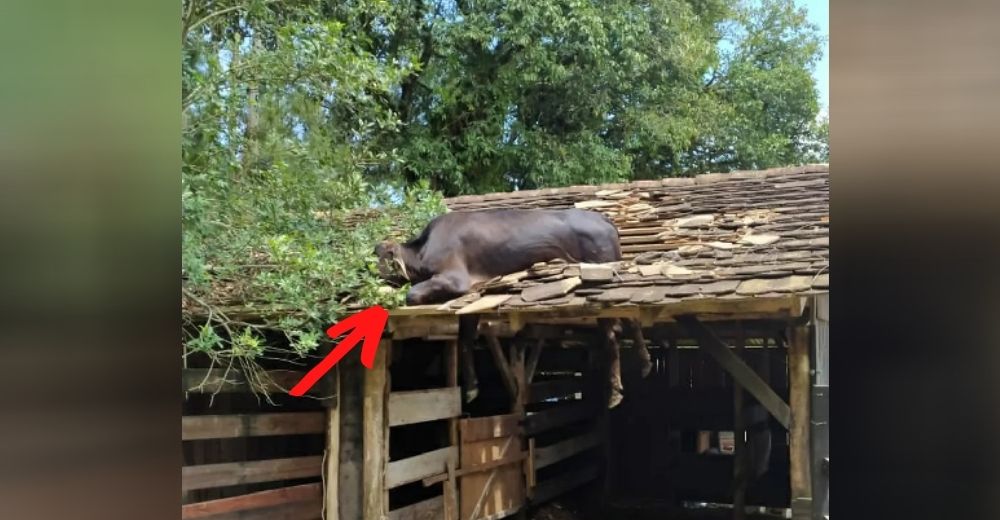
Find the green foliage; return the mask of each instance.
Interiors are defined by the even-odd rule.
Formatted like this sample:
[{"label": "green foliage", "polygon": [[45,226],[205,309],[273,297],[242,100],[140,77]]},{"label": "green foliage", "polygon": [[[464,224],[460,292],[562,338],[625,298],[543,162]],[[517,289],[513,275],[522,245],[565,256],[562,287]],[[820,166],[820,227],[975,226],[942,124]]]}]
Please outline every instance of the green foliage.
[{"label": "green foliage", "polygon": [[[347,304],[400,304],[404,289],[384,291],[374,268],[373,245],[392,234],[405,239],[443,211],[442,195],[619,181],[827,160],[828,123],[817,119],[817,92],[809,70],[819,58],[820,38],[791,0],[740,2],[733,0],[476,0],[298,0],[183,0],[182,112],[183,122],[183,271],[186,302],[208,318],[188,325],[187,350],[251,361],[282,344],[286,353],[301,355],[318,347],[323,329],[344,314]],[[233,309],[283,308],[276,323],[249,322]],[[346,219],[348,213],[371,209],[367,219]],[[282,331],[288,341],[275,342],[268,330]]]}]

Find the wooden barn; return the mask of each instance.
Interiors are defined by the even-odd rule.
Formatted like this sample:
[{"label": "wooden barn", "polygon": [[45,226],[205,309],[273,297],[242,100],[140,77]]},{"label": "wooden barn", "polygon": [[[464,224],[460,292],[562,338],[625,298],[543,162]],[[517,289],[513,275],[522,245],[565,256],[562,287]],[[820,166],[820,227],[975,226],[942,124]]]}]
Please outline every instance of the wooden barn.
[{"label": "wooden barn", "polygon": [[[185,369],[184,466],[185,518],[388,519],[394,520],[534,518],[552,502],[576,503],[585,518],[644,518],[642,511],[656,511],[656,518],[690,518],[708,505],[722,505],[722,517],[748,518],[765,509],[794,519],[828,518],[829,280],[829,172],[827,165],[461,197],[446,200],[451,211],[487,208],[584,208],[607,213],[619,227],[625,261],[612,264],[545,263],[483,284],[475,292],[444,304],[393,309],[372,370],[366,370],[353,355],[341,362],[307,400],[276,394],[272,406],[240,392],[239,371],[205,367]],[[477,339],[471,346],[479,394],[469,402],[461,389],[463,371],[458,322],[479,315]],[[274,369],[273,376],[291,386],[304,371]],[[612,381],[618,381],[623,398],[611,408]],[[209,407],[207,391],[222,390]]]}]

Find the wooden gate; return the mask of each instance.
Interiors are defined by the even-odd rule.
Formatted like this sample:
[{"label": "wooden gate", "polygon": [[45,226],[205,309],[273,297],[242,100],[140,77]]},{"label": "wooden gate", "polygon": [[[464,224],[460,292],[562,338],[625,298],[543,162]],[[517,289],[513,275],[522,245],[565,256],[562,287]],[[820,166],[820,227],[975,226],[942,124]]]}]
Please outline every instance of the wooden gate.
[{"label": "wooden gate", "polygon": [[530,462],[532,458],[524,448],[524,435],[520,424],[521,413],[495,416],[464,419],[460,420],[460,468],[457,473],[459,477],[459,500],[460,520],[492,520],[507,517],[522,509],[526,505],[527,481],[531,474]]}]

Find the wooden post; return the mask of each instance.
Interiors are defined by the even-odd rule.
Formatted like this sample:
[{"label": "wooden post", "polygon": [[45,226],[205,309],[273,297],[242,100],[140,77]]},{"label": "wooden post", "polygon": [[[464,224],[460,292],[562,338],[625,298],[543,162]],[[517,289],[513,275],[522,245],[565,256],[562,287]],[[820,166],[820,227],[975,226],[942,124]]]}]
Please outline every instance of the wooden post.
[{"label": "wooden post", "polygon": [[364,512],[363,519],[382,520],[388,515],[388,492],[385,479],[388,462],[388,442],[387,405],[389,389],[389,380],[388,367],[391,354],[392,342],[384,339],[380,345],[372,368],[364,371],[364,402],[363,415],[364,419],[363,436],[364,460],[363,474]]},{"label": "wooden post", "polygon": [[363,433],[363,409],[362,396],[363,386],[362,382],[364,368],[357,356],[347,356],[336,366],[339,376],[338,387],[338,414],[340,418],[339,455],[338,509],[340,519],[363,518],[362,496],[363,492],[362,469],[364,465]]},{"label": "wooden post", "polygon": [[[459,520],[459,514],[457,484],[454,477],[454,461],[448,460],[449,479],[443,485],[444,511],[444,520]],[[459,342],[454,339],[445,343],[445,365],[444,369],[447,386],[452,387],[457,386],[458,382]],[[459,445],[459,418],[452,418],[448,420],[449,426],[449,444],[457,449]]]},{"label": "wooden post", "polygon": [[808,520],[811,516],[811,488],[809,427],[810,427],[809,403],[811,395],[810,384],[809,339],[808,329],[803,326],[794,326],[789,330],[788,359],[790,415],[789,436],[791,504],[793,520]]},{"label": "wooden post", "polygon": [[[746,450],[746,429],[744,407],[744,390],[738,381],[732,378],[734,419],[734,447],[733,470],[734,485],[733,496],[733,520],[742,520],[746,519],[746,493],[748,482],[748,478]],[[745,345],[745,331],[740,323],[737,340],[734,346],[734,353],[742,359]]]},{"label": "wooden post", "polygon": [[[325,454],[326,460],[324,471],[324,480],[325,484],[324,495],[323,520],[339,520],[339,470],[340,462],[339,458],[340,450],[340,391],[336,390],[337,396],[327,401],[326,444]],[[328,387],[334,389],[338,389],[339,373],[339,367],[335,366],[330,371],[326,377],[330,379],[331,383]]]}]

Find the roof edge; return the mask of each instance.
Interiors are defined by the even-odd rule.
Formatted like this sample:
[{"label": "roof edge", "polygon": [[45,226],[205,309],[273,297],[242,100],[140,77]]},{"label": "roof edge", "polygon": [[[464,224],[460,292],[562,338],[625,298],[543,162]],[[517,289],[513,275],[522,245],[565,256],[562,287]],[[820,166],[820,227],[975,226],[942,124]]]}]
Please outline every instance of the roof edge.
[{"label": "roof edge", "polygon": [[668,186],[685,186],[707,184],[733,179],[767,178],[777,176],[829,172],[829,163],[817,163],[791,167],[784,167],[761,170],[740,170],[727,173],[709,173],[701,174],[691,177],[673,177],[650,180],[641,180],[622,183],[615,183],[596,185],[575,185],[563,187],[507,192],[496,192],[484,194],[459,196],[444,199],[445,204],[487,201],[516,198],[529,198],[548,195],[557,195],[570,193],[587,194],[594,193],[598,191],[620,189],[638,189]]}]

